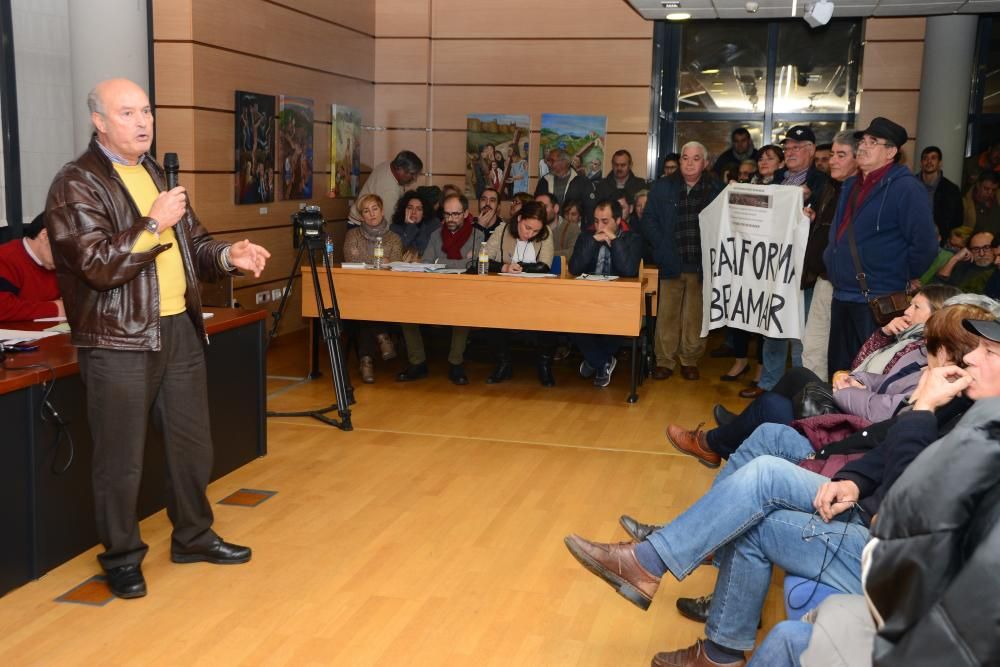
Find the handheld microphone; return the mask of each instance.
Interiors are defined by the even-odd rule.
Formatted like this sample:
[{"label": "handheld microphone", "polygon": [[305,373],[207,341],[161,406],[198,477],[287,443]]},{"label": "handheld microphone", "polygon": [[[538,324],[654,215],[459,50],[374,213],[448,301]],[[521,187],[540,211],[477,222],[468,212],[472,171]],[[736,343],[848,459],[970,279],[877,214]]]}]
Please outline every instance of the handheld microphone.
[{"label": "handheld microphone", "polygon": [[170,190],[178,186],[179,182],[179,160],[177,154],[172,152],[164,153],[164,160],[163,164],[167,181],[167,189]]}]

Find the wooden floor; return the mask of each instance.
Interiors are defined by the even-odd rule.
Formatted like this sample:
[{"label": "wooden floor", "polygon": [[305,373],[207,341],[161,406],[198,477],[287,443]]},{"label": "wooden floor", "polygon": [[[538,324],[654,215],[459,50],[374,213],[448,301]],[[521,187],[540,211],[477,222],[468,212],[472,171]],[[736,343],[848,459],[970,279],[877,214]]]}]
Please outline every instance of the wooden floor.
[{"label": "wooden floor", "polygon": [[[241,487],[278,492],[255,508],[216,505],[216,529],[224,538],[254,547],[253,561],[240,567],[169,563],[169,524],[163,511],[143,522],[142,533],[151,548],[144,565],[150,595],[135,601],[114,600],[102,607],[53,602],[55,598],[99,572],[95,548],[0,600],[0,665],[646,665],[655,651],[686,646],[702,635],[703,626],[682,618],[674,608],[675,597],[708,594],[714,581],[714,568],[702,567],[682,583],[666,577],[649,612],[641,612],[576,563],[561,542],[572,531],[603,542],[627,539],[616,520],[622,512],[660,523],[679,513],[708,488],[715,472],[673,451],[662,434],[667,421],[708,422],[715,401],[737,409],[746,402],[736,396],[743,384],[718,382],[730,361],[705,360],[702,382],[673,379],[643,385],[639,404],[626,405],[628,369],[621,365],[610,388],[598,390],[576,377],[572,362],[557,367],[557,388],[540,388],[528,362],[517,364],[512,382],[486,386],[487,363],[469,363],[470,386],[454,388],[443,376],[443,359],[428,380],[402,385],[391,380],[401,362],[380,365],[376,385],[358,385],[353,432],[347,434],[309,419],[270,419],[269,455],[215,482],[208,491],[214,503]],[[269,379],[269,409],[315,408],[333,401],[328,375],[313,382]],[[269,373],[289,378],[305,374],[304,339],[291,335],[271,349]],[[765,610],[765,628],[782,619],[780,591],[774,585]]]}]

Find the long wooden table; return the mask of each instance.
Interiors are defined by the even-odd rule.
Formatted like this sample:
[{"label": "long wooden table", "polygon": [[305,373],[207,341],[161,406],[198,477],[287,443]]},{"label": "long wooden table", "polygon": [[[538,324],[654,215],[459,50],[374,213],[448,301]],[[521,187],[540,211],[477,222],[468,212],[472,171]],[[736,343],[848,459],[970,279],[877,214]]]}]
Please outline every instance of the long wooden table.
[{"label": "long wooden table", "polygon": [[[637,342],[646,309],[646,293],[650,275],[646,269],[639,278],[623,278],[613,281],[590,281],[567,278],[526,278],[492,274],[486,276],[363,270],[334,268],[332,274],[342,319],[578,333],[587,333],[630,337],[633,345],[631,390],[627,401],[635,402],[639,358]],[[303,269],[302,312],[303,317],[318,317],[311,268],[306,265]],[[330,306],[325,270],[321,268],[319,276],[324,302]]]},{"label": "long wooden table", "polygon": [[[39,351],[10,355],[0,374],[0,532],[4,537],[4,547],[0,552],[0,594],[38,577],[97,543],[91,480],[91,456],[93,448],[87,417],[86,393],[79,372],[76,351],[65,334],[39,340]],[[205,322],[210,341],[206,352],[209,404],[215,453],[212,480],[222,476],[266,453],[265,385],[266,368],[264,326],[267,313],[222,309],[205,309],[214,315]],[[166,478],[162,439],[152,428],[148,436],[142,484],[138,501],[140,517],[148,516],[165,506]],[[4,323],[2,329],[39,330],[47,325],[36,323]],[[58,413],[62,428],[43,406],[45,399]]]}]

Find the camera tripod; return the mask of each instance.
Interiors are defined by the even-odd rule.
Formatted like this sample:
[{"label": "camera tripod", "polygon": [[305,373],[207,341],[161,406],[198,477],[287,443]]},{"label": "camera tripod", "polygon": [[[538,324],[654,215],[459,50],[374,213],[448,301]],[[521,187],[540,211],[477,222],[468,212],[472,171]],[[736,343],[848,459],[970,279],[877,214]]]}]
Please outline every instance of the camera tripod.
[{"label": "camera tripod", "polygon": [[[311,269],[312,280],[321,334],[326,345],[331,367],[332,381],[336,402],[325,408],[293,412],[267,412],[267,417],[310,417],[345,431],[353,430],[350,407],[355,402],[353,389],[345,371],[341,338],[342,324],[331,269],[330,257],[325,251],[325,241],[317,229],[307,229],[294,237],[300,240],[299,247],[278,308],[273,315],[274,321],[268,340],[273,340],[286,307],[297,269],[305,256]],[[321,254],[323,266],[326,270],[327,285],[330,297],[330,306],[326,307],[317,269],[316,253]],[[326,415],[335,408],[341,419],[334,419]]]}]

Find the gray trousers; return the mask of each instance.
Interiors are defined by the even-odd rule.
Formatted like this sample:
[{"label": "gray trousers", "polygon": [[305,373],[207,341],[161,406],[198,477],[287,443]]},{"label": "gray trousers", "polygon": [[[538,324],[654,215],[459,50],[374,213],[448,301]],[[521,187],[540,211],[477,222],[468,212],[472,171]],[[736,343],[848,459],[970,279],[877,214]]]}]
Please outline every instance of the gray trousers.
[{"label": "gray trousers", "polygon": [[97,557],[105,569],[141,562],[148,548],[139,535],[137,505],[149,419],[163,436],[167,475],[167,512],[173,525],[172,542],[180,550],[195,550],[211,545],[217,537],[212,530],[213,513],[206,494],[213,463],[207,393],[207,379],[203,345],[186,313],[160,319],[162,351],[156,352],[88,348],[78,350],[79,364],[87,395],[88,415],[93,442],[92,478],[98,536],[106,551]]}]

